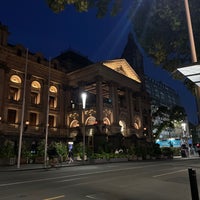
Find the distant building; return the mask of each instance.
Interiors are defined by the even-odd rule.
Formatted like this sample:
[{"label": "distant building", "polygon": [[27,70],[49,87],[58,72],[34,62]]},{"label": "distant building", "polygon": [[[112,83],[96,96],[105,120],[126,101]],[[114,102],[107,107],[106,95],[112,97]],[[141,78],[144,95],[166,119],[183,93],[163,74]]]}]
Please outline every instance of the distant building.
[{"label": "distant building", "polygon": [[[6,26],[0,25],[0,138],[11,140],[18,144],[22,116],[24,115],[23,130],[23,141],[27,141],[30,144],[37,144],[40,140],[45,138],[45,133],[48,127],[48,135],[49,141],[73,141],[74,143],[82,141],[83,135],[83,127],[85,127],[86,135],[86,145],[98,151],[98,144],[103,141],[108,143],[115,147],[127,146],[140,140],[151,141],[151,127],[150,104],[147,93],[143,89],[143,83],[141,78],[125,59],[120,59],[104,61],[98,63],[94,63],[87,58],[71,50],[65,52],[50,61],[44,58],[42,54],[29,52],[21,45],[13,45],[7,43],[8,31]],[[83,110],[82,105],[81,94],[84,90],[87,94],[86,108]],[[143,135],[144,128],[149,130],[147,135]]]},{"label": "distant building", "polygon": [[150,96],[151,98],[151,103],[152,107],[154,107],[165,106],[170,108],[176,105],[180,105],[180,99],[178,94],[175,90],[163,83],[159,81],[157,81],[147,76],[145,78],[145,82],[146,90]]},{"label": "distant building", "polygon": [[[159,81],[156,81],[150,78],[151,77],[146,77],[145,81],[146,83],[146,89],[149,94],[151,98],[151,110],[152,114],[161,106],[163,106],[169,108],[169,109],[175,106],[180,106],[180,100],[179,96],[175,90]],[[183,140],[185,132],[182,127],[180,123],[177,123],[173,129],[169,127],[167,127],[161,132],[157,141],[157,143],[164,147],[180,147],[181,145],[184,141]],[[187,137],[189,137],[189,133],[188,124],[187,118],[185,119],[186,121],[185,122],[187,126]],[[152,128],[157,123],[156,119],[152,119],[152,124],[153,122]]]}]

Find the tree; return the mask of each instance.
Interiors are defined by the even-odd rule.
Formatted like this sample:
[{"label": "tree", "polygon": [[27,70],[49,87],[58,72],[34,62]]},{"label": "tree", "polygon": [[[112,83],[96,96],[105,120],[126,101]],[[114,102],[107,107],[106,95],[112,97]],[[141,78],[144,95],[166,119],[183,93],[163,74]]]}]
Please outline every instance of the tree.
[{"label": "tree", "polygon": [[[145,51],[154,61],[156,65],[159,65],[171,73],[178,65],[188,63],[186,62],[191,62],[190,55],[190,50],[185,10],[184,1],[164,0],[133,0],[132,4],[132,9],[130,9],[130,15],[137,38]],[[69,6],[74,6],[78,12],[85,12],[93,8],[97,8],[97,17],[104,17],[109,11],[112,16],[118,14],[123,5],[123,0],[47,0],[49,7],[55,12],[61,12]],[[198,51],[198,55],[200,55],[200,40],[199,29],[200,19],[200,0],[189,0],[190,5],[191,15],[193,25],[193,29],[196,43],[196,47]]]},{"label": "tree", "polygon": [[175,106],[171,108],[166,107],[164,106],[160,106],[157,110],[157,111],[152,114],[153,127],[153,131],[156,137],[158,137],[161,132],[167,128],[168,129],[174,129],[174,128],[177,123],[181,124],[181,122],[185,120],[186,116],[186,114],[184,108],[179,106]]},{"label": "tree", "polygon": [[[169,72],[174,72],[178,68],[176,67],[191,63],[191,57],[189,39],[186,18],[185,10],[184,1],[164,0],[140,0],[133,7],[133,14],[130,16],[133,24],[137,39],[138,39],[140,44],[145,51],[147,55],[151,57],[156,65],[161,67]],[[189,0],[190,5],[191,17],[193,24],[193,29],[197,52],[197,56],[200,56],[200,37],[199,33],[200,15],[200,0]],[[186,85],[191,89],[194,85],[189,81],[187,79]],[[184,78],[176,73],[174,78]]]},{"label": "tree", "polygon": [[[182,79],[185,81],[185,85],[194,93],[194,84],[189,80],[184,78],[181,74],[173,73],[178,67],[186,64],[191,63],[190,48],[185,10],[184,1],[164,0],[132,0],[132,9],[130,9],[130,18],[133,24],[133,28],[137,39],[148,56],[151,57],[155,64],[173,74],[175,79]],[[121,9],[123,4],[123,0],[47,0],[49,7],[55,12],[59,12],[71,5],[75,7],[78,12],[85,12],[93,8],[97,8],[97,17],[104,17],[109,11],[111,15],[116,15]],[[200,0],[190,0],[191,19],[193,23],[193,29],[197,53],[197,57],[200,56],[200,17]]]},{"label": "tree", "polygon": [[[97,8],[97,18],[104,17],[109,11],[111,15],[115,15],[121,10],[122,4],[122,0],[47,0],[47,2],[49,6],[53,11],[57,13],[62,11],[66,9],[67,7],[71,5],[75,7],[75,9],[79,12],[85,12],[92,8]],[[109,9],[110,8],[112,9]]]}]

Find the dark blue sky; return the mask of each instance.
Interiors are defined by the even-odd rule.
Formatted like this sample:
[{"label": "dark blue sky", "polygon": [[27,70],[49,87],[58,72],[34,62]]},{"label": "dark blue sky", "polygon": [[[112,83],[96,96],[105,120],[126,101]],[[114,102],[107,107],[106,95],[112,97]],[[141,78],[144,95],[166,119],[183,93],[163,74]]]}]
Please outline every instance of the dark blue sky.
[{"label": "dark blue sky", "polygon": [[[30,51],[34,53],[41,52],[47,59],[55,57],[64,51],[70,48],[80,53],[95,62],[105,60],[119,58],[127,41],[128,34],[131,30],[130,22],[127,17],[132,0],[125,0],[126,4],[122,12],[115,17],[107,16],[106,18],[98,19],[96,17],[96,10],[94,9],[86,13],[77,13],[73,7],[69,7],[65,11],[58,14],[53,13],[48,7],[45,0],[23,0],[19,1],[13,0],[7,0],[2,2],[1,1],[0,12],[0,22],[3,24],[8,26],[10,32],[9,43],[14,44],[21,44]],[[161,81],[174,88],[180,95],[182,104],[185,108],[188,115],[188,119],[193,123],[197,123],[196,107],[195,100],[189,91],[186,90],[181,82],[173,80],[167,73],[155,66],[147,59],[145,59],[145,72],[151,77]]]}]

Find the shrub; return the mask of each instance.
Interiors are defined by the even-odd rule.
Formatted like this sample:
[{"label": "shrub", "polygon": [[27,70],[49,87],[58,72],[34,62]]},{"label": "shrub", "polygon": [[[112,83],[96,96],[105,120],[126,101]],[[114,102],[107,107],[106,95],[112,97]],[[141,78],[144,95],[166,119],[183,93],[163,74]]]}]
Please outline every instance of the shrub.
[{"label": "shrub", "polygon": [[5,140],[5,142],[4,142],[2,147],[0,149],[0,157],[5,158],[10,158],[15,156],[14,146],[14,142],[13,142],[9,140]]},{"label": "shrub", "polygon": [[169,158],[173,157],[173,152],[172,148],[168,147],[163,147],[161,150],[163,155],[168,157]]}]

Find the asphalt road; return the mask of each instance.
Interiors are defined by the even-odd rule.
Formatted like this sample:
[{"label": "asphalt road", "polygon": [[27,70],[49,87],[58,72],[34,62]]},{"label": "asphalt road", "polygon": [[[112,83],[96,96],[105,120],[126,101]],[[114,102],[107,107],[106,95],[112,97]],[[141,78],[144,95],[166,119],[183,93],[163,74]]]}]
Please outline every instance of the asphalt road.
[{"label": "asphalt road", "polygon": [[[67,199],[68,200],[180,200],[191,200],[191,192],[188,172],[188,168],[191,168],[195,170],[197,175],[197,183],[200,183],[200,159],[194,160],[179,160],[165,161],[143,162],[133,162],[109,164],[91,165],[69,167],[65,167],[56,169],[54,168],[47,170],[43,169],[24,171],[20,171],[0,172],[0,200],[52,200],[56,199],[61,200]],[[200,191],[200,186],[198,186],[198,190]]]}]

